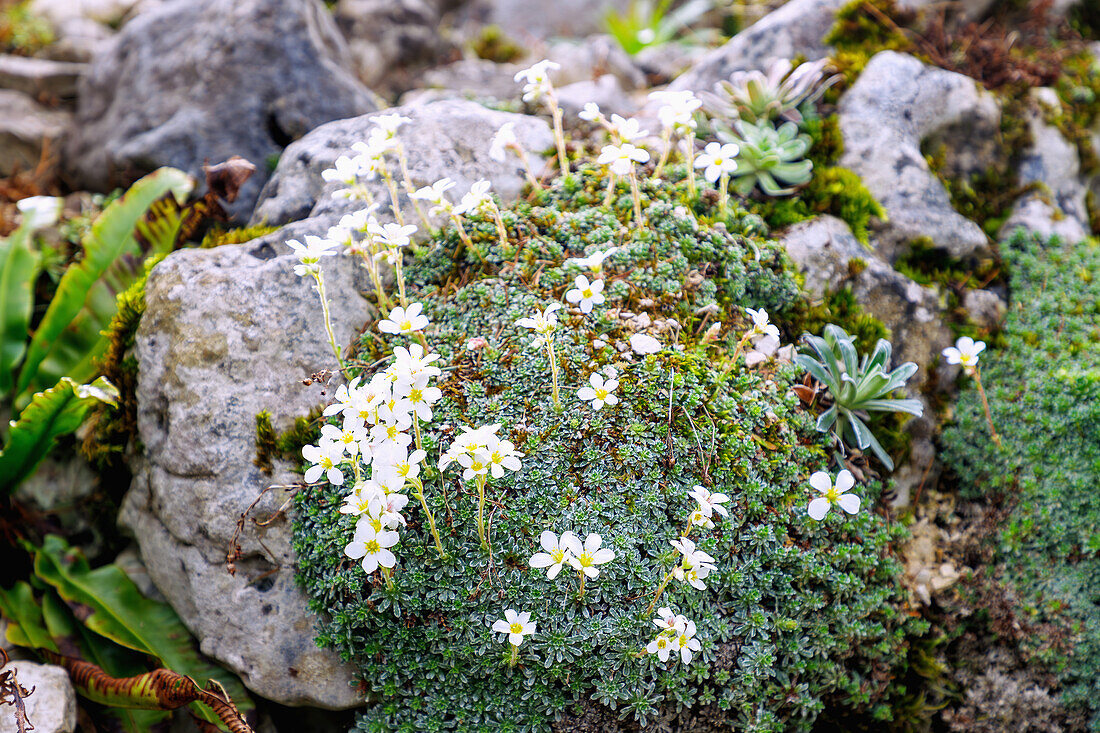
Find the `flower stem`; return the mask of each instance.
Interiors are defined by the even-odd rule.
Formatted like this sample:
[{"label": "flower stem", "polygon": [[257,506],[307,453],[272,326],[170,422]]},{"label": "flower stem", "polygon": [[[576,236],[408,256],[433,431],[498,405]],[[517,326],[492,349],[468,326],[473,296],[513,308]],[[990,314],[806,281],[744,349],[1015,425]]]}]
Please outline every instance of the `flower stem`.
[{"label": "flower stem", "polygon": [[558,379],[558,368],[554,346],[549,334],[546,335],[546,341],[551,370],[552,382],[552,395],[555,408],[560,411],[561,407]]},{"label": "flower stem", "polygon": [[501,247],[506,248],[508,244],[508,240],[507,231],[502,218],[499,208],[494,204],[491,208],[492,215],[497,229],[498,237]]},{"label": "flower stem", "polygon": [[388,568],[384,566],[380,566],[381,572],[385,580],[387,589],[391,591],[394,590],[394,585],[392,577],[393,576],[392,569]]},{"label": "flower stem", "polygon": [[441,543],[434,517],[426,502],[423,490],[423,484],[416,477],[409,480],[413,485],[415,489],[414,495],[420,502],[427,518],[434,541],[441,558],[446,556]]},{"label": "flower stem", "polygon": [[663,130],[662,136],[663,150],[660,158],[653,173],[653,178],[659,178],[669,158],[672,146],[671,138],[672,132],[672,128],[668,127]]},{"label": "flower stem", "polygon": [[414,412],[413,417],[413,422],[415,442],[417,450],[423,450],[421,431],[419,425],[420,419]]},{"label": "flower stem", "polygon": [[744,345],[753,334],[751,330],[745,333],[739,341],[736,347],[735,352],[731,361],[731,367],[736,364],[737,359],[741,352]]},{"label": "flower stem", "polygon": [[[396,153],[403,179],[403,184],[407,194],[412,194],[415,190],[408,169],[407,160],[403,146],[399,141],[396,145]],[[426,231],[430,232],[431,228],[429,221],[422,209],[418,200],[411,197],[409,197],[419,218],[423,224]]]},{"label": "flower stem", "polygon": [[530,164],[529,158],[524,149],[518,145],[512,145],[512,149],[516,152],[524,167],[526,177],[534,190],[541,190],[542,186],[538,179],[534,174]]},{"label": "flower stem", "polygon": [[517,664],[518,660],[518,653],[519,649],[518,645],[511,644],[511,654],[509,660],[509,666],[513,667]]},{"label": "flower stem", "polygon": [[341,350],[336,341],[331,322],[330,311],[327,298],[322,271],[318,268],[314,274],[318,293],[321,301],[325,327],[329,342],[341,371],[346,371],[345,363],[342,357]]},{"label": "flower stem", "polygon": [[1002,447],[1001,441],[995,429],[990,410],[980,375],[980,368],[974,367],[974,376],[990,431],[992,439],[998,448]]},{"label": "flower stem", "polygon": [[398,224],[404,227],[404,221],[399,201],[399,196],[394,178],[384,166],[381,166],[381,174],[389,191],[391,200],[391,209]]},{"label": "flower stem", "polygon": [[408,303],[406,293],[405,280],[403,272],[403,254],[400,248],[391,248],[391,256],[394,263],[395,275],[398,283],[399,299],[402,308],[408,308]]},{"label": "flower stem", "polygon": [[479,494],[478,527],[482,550],[488,550],[488,544],[484,521],[485,489],[486,481],[484,475],[480,474],[476,476],[476,482]]},{"label": "flower stem", "polygon": [[552,111],[554,131],[560,167],[563,178],[568,177],[570,172],[566,149],[563,127],[563,110],[559,107],[555,96],[551,93],[548,98],[548,103]]},{"label": "flower stem", "polygon": [[720,177],[719,194],[719,213],[723,220],[726,219],[728,206],[728,185],[729,177],[727,173],[723,173]]},{"label": "flower stem", "polygon": [[578,570],[579,576],[579,582],[578,599],[582,599],[584,597],[585,589],[585,585],[586,577],[583,570]]},{"label": "flower stem", "polygon": [[637,176],[633,164],[629,172],[629,177],[634,210],[635,226],[640,227],[644,225],[642,217],[641,200]]},{"label": "flower stem", "polygon": [[604,206],[609,207],[611,206],[615,190],[615,180],[616,178],[615,173],[609,170],[608,173],[608,184],[607,191],[604,203]]},{"label": "flower stem", "polygon": [[673,576],[673,572],[671,569],[666,575],[659,586],[652,601],[651,602],[643,615],[648,617],[652,612],[665,589]]},{"label": "flower stem", "polygon": [[689,188],[692,199],[695,199],[697,195],[697,187],[696,187],[694,155],[695,149],[695,138],[694,131],[689,131],[686,136],[685,140],[686,144],[686,153]]}]

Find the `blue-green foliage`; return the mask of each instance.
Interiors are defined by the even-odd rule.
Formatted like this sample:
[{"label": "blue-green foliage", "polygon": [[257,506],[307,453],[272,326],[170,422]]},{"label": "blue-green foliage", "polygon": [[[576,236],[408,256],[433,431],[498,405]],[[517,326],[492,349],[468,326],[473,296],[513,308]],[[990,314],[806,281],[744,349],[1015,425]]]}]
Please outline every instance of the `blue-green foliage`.
[{"label": "blue-green foliage", "polygon": [[964,492],[972,496],[1002,494],[1015,505],[999,536],[999,562],[1005,578],[1018,596],[1022,613],[1033,620],[1068,624],[1075,647],[1068,659],[1047,652],[1064,685],[1066,702],[1092,710],[1091,729],[1100,730],[1100,496],[1100,290],[1100,247],[1094,239],[1078,244],[1040,241],[1020,232],[1000,248],[1012,275],[1012,305],[1004,329],[1004,348],[981,355],[982,377],[993,419],[1005,448],[999,451],[992,445],[977,390],[968,390],[960,397],[955,425],[944,432],[945,462],[958,474]]},{"label": "blue-green foliage", "polygon": [[[555,719],[582,714],[652,721],[656,715],[689,710],[713,730],[807,731],[826,704],[890,715],[882,700],[893,670],[905,659],[906,637],[919,626],[905,613],[893,549],[904,531],[869,510],[852,517],[836,511],[819,525],[806,517],[809,473],[826,467],[825,445],[789,388],[801,375],[790,365],[752,372],[729,359],[743,327],[742,305],[783,311],[798,295],[782,248],[759,236],[759,219],[740,212],[731,216],[728,232],[696,221],[674,205],[683,191],[647,189],[649,227],[633,234],[610,212],[585,205],[602,197],[597,178],[587,171],[503,215],[513,241],[502,249],[490,221],[468,227],[478,249],[457,267],[450,256],[459,241],[451,231],[422,248],[407,273],[432,320],[428,343],[442,355],[444,397],[424,437],[431,464],[461,426],[502,423],[500,433],[525,453],[521,472],[489,483],[487,516],[491,553],[481,551],[476,528],[477,490],[461,482],[455,469],[424,472],[425,487],[450,559],[439,560],[419,506],[410,506],[391,592],[340,553],[352,534],[354,519],[337,513],[344,491],[329,486],[300,493],[294,537],[303,582],[315,610],[323,612],[319,640],[357,663],[373,701],[358,720],[361,731],[548,730]],[[703,653],[688,666],[636,655],[656,632],[645,610],[676,555],[668,542],[681,534],[693,503],[686,494],[698,482],[731,495],[730,517],[691,535],[718,563],[703,592],[673,581],[660,601],[697,622]],[[613,245],[623,248],[606,262],[608,303],[588,317],[564,312],[556,340],[562,373],[563,412],[552,409],[547,356],[514,321],[558,300],[580,270],[564,260]],[[526,565],[545,529],[600,534],[617,556],[577,599],[577,574],[567,569],[554,581]],[[683,327],[682,349],[630,360],[615,347],[631,332],[608,312],[613,306],[638,311],[641,300],[653,318],[675,317]],[[539,630],[520,647],[518,667],[507,666],[508,646],[488,628],[508,608],[530,611]],[[619,370],[619,404],[595,412],[573,395],[593,370],[610,365]],[[716,303],[729,334],[715,345],[702,344],[700,307]],[[871,507],[879,486],[857,488]],[[490,341],[481,351],[465,348],[475,335]],[[631,208],[628,195],[615,208],[625,219]]]}]

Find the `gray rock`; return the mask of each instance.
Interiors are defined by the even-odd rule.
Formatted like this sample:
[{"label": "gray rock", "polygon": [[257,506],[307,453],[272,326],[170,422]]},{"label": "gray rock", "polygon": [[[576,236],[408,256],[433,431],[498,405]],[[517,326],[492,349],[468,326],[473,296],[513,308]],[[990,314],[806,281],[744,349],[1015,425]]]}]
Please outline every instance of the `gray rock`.
[{"label": "gray rock", "polygon": [[100,190],[123,184],[159,166],[170,165],[199,175],[204,161],[217,162],[238,154],[257,164],[257,172],[247,183],[229,213],[242,222],[251,210],[267,176],[265,163],[290,143],[324,122],[374,110],[369,91],[352,76],[350,55],[329,14],[319,0],[172,0],[141,14],[125,26],[96,57],[81,85],[76,125],[65,149],[69,173],[77,185]]},{"label": "gray rock", "polygon": [[30,7],[31,12],[46,19],[55,26],[77,18],[88,19],[106,26],[117,26],[142,0],[32,0]]},{"label": "gray rock", "polygon": [[[515,199],[522,189],[524,178],[520,162],[510,154],[503,163],[490,159],[488,150],[491,138],[504,122],[514,122],[517,137],[526,149],[536,170],[542,165],[541,153],[553,147],[553,137],[549,125],[540,118],[490,110],[472,102],[447,100],[423,105],[397,107],[384,112],[403,114],[411,119],[398,133],[407,151],[410,175],[415,186],[428,185],[445,176],[456,182],[451,198],[466,192],[478,179],[490,180],[496,193],[506,200]],[[350,153],[353,142],[366,140],[372,127],[371,114],[324,125],[287,148],[275,172],[264,189],[252,217],[254,223],[282,224],[311,217],[331,217],[362,207],[361,203],[334,198],[329,194],[340,185],[324,183],[321,172],[332,166],[337,156]],[[373,181],[372,186],[376,200],[389,200],[382,181]],[[403,196],[403,210],[410,214],[414,210]]]},{"label": "gray rock", "polygon": [[22,92],[36,98],[46,97],[64,100],[75,97],[79,80],[87,67],[83,64],[55,61],[47,59],[0,54],[0,89],[9,89]]},{"label": "gray rock", "polygon": [[834,24],[836,12],[845,4],[847,0],[792,0],[735,36],[722,46],[705,55],[688,71],[673,81],[669,88],[673,90],[710,91],[715,84],[728,78],[733,72],[756,69],[764,70],[773,59],[792,59],[799,56],[811,61],[823,58],[829,54],[823,40]]},{"label": "gray rock", "polygon": [[[281,704],[341,709],[363,702],[352,685],[353,671],[332,652],[318,649],[313,640],[313,619],[295,582],[290,523],[282,518],[263,528],[248,525],[239,540],[243,553],[232,576],[224,565],[238,517],[267,485],[292,483],[299,478],[283,464],[270,477],[255,465],[255,414],[268,409],[279,431],[326,399],[324,385],[303,386],[302,380],[333,364],[312,284],[293,274],[294,257],[276,240],[260,240],[246,245],[174,252],[153,270],[146,288],[147,307],[134,344],[139,366],[138,431],[145,450],[121,509],[120,524],[134,535],[150,578],[199,641],[202,652],[238,674],[255,693]],[[336,258],[325,273],[336,339],[347,344],[365,319],[365,301],[359,296],[361,268],[348,258]],[[269,491],[254,510],[254,516],[268,518],[288,499],[287,491]]]},{"label": "gray rock", "polygon": [[[61,667],[25,661],[16,661],[0,669],[5,672],[15,667],[17,681],[23,687],[33,691],[25,700],[27,718],[34,727],[34,733],[73,733],[76,727],[77,711],[76,696],[67,672]],[[16,725],[12,706],[0,706],[0,733],[16,733],[19,729]]]},{"label": "gray rock", "polygon": [[435,4],[426,0],[339,0],[333,11],[333,17],[345,37],[360,80],[379,90],[404,90],[416,85],[412,82],[423,70],[456,50],[440,33],[440,14]]},{"label": "gray rock", "polygon": [[[1032,110],[1028,121],[1033,143],[1021,159],[1018,171],[1020,185],[1040,184],[1039,190],[1026,192],[1016,203],[1011,214],[1002,226],[1001,233],[1002,237],[1021,227],[1045,237],[1056,235],[1069,242],[1077,242],[1089,235],[1089,218],[1086,204],[1087,188],[1080,176],[1080,162],[1076,147],[1064,139],[1058,129],[1046,123],[1038,110]],[[1061,104],[1059,98],[1049,90],[1035,89],[1032,93],[1040,105],[1057,106]]]},{"label": "gray rock", "polygon": [[43,56],[56,61],[84,63],[90,62],[109,42],[114,35],[114,31],[110,27],[89,18],[75,17],[53,25],[55,42],[43,50]]},{"label": "gray rock", "polygon": [[967,290],[963,296],[961,305],[973,322],[981,328],[991,331],[999,328],[1002,324],[1007,311],[1007,304],[1001,296],[991,290]]},{"label": "gray rock", "polygon": [[[889,220],[876,229],[876,248],[893,260],[913,240],[925,236],[952,256],[965,259],[987,255],[989,242],[980,227],[953,210],[947,190],[931,171],[921,151],[921,141],[945,128],[964,129],[976,140],[997,138],[1001,113],[993,96],[982,90],[970,77],[927,66],[911,56],[885,50],[874,56],[851,89],[839,100],[839,124],[845,144],[841,164],[858,173],[866,186],[887,211]],[[967,138],[951,140],[956,147],[966,147]]]},{"label": "gray rock", "polygon": [[666,83],[686,72],[689,68],[698,63],[710,50],[705,46],[689,43],[672,42],[660,45],[647,47],[634,56],[634,60],[643,73],[660,83]]},{"label": "gray rock", "polygon": [[594,81],[575,82],[557,89],[558,101],[565,114],[568,121],[573,121],[588,102],[596,102],[605,115],[618,114],[624,117],[632,116],[640,108],[632,97],[623,90],[617,78],[609,73]]},{"label": "gray rock", "polygon": [[793,226],[780,235],[780,239],[793,261],[805,275],[806,288],[811,297],[821,297],[827,290],[847,285],[867,311],[882,321],[890,329],[895,363],[913,361],[921,367],[909,382],[910,391],[916,392],[926,379],[926,368],[938,358],[942,349],[953,344],[952,333],[942,322],[943,306],[935,290],[922,286],[896,271],[884,260],[861,245],[844,222],[831,216],[822,216]]},{"label": "gray rock", "polygon": [[514,79],[514,75],[524,66],[512,63],[498,64],[481,58],[468,58],[429,70],[422,75],[420,82],[422,89],[407,93],[400,99],[403,105],[410,104],[424,90],[438,92],[448,99],[465,99],[492,102],[512,102],[518,105],[522,87]]},{"label": "gray rock", "polygon": [[29,96],[21,92],[0,89],[0,177],[8,176],[16,170],[34,170],[41,160],[44,146],[55,149],[72,123],[72,114],[59,110],[51,110],[37,103]]},{"label": "gray rock", "polygon": [[[646,87],[645,74],[614,38],[608,35],[591,35],[579,40],[561,40],[550,44],[544,56],[562,67],[552,72],[551,79],[557,87],[582,81],[593,81],[609,73],[618,79],[624,89],[634,90]],[[517,92],[521,88],[516,84]]]},{"label": "gray rock", "polygon": [[610,10],[626,11],[630,5],[630,0],[557,0],[533,6],[530,0],[470,0],[456,14],[456,25],[477,28],[490,24],[499,25],[506,35],[525,43],[557,36],[579,37],[604,31],[604,18]]}]

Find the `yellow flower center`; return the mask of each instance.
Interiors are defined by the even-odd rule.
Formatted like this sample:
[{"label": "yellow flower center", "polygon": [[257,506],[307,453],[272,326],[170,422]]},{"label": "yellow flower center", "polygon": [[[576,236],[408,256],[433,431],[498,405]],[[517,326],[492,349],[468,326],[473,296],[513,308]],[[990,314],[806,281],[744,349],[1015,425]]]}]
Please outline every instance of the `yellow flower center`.
[{"label": "yellow flower center", "polygon": [[603,388],[598,388],[594,390],[596,395],[597,399],[601,400],[605,400],[609,393],[607,389]]},{"label": "yellow flower center", "polygon": [[412,325],[411,320],[405,318],[400,324],[400,330],[405,331],[412,330]]},{"label": "yellow flower center", "polygon": [[658,649],[665,649],[668,645],[668,639],[662,636],[657,639],[657,645]]},{"label": "yellow flower center", "polygon": [[551,553],[551,556],[555,564],[561,563],[563,561],[565,554],[565,550],[559,548]]},{"label": "yellow flower center", "polygon": [[828,501],[832,504],[834,504],[838,501],[840,494],[835,487],[831,487],[826,493],[825,495]]},{"label": "yellow flower center", "polygon": [[509,628],[510,633],[515,634],[522,634],[523,628],[521,624],[517,623],[512,623]]},{"label": "yellow flower center", "polygon": [[368,554],[376,554],[380,552],[381,548],[379,544],[376,540],[372,540],[364,544]]},{"label": "yellow flower center", "polygon": [[591,288],[587,288],[582,291],[582,299],[588,299],[593,297],[593,293]]},{"label": "yellow flower center", "polygon": [[423,393],[421,389],[414,388],[410,390],[410,394],[409,398],[411,402],[415,403],[419,403],[423,401]]}]

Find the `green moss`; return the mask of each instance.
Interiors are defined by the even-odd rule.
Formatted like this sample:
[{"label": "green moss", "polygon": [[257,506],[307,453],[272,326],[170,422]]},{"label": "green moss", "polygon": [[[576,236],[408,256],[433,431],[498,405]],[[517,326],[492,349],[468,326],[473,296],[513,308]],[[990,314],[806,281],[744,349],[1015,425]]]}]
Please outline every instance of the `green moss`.
[{"label": "green moss", "polygon": [[201,248],[210,248],[230,244],[241,244],[266,235],[279,229],[278,226],[260,224],[252,226],[236,228],[227,230],[220,226],[216,225],[207,231],[201,243]]},{"label": "green moss", "polygon": [[[990,441],[980,397],[975,389],[966,389],[957,404],[955,424],[944,430],[943,455],[946,466],[958,475],[962,495],[1007,501],[1011,509],[995,543],[997,568],[1018,602],[1018,613],[1033,622],[1057,624],[1069,629],[1074,646],[1072,656],[1049,650],[1042,653],[1061,682],[1067,704],[1089,711],[1093,731],[1100,727],[1100,618],[1095,609],[1100,594],[1100,394],[1100,276],[1100,247],[1094,239],[1072,245],[1019,233],[1000,247],[1011,272],[1012,306],[1005,322],[1003,348],[982,355],[982,379],[994,423],[1005,447],[998,450]],[[1038,653],[1043,638],[1030,639]]]},{"label": "green moss", "polygon": [[80,450],[87,460],[101,472],[120,468],[124,461],[125,454],[132,441],[137,441],[137,387],[138,367],[136,359],[132,354],[137,329],[145,310],[145,286],[150,272],[166,255],[155,255],[145,262],[143,275],[116,297],[117,309],[107,329],[108,346],[102,357],[97,360],[98,372],[106,377],[118,388],[120,396],[117,409],[105,405],[94,407],[89,416]]},{"label": "green moss", "polygon": [[843,77],[843,81],[829,90],[825,100],[834,103],[838,100],[841,93],[852,85],[875,54],[884,50],[911,52],[915,49],[912,40],[900,29],[906,25],[909,18],[898,9],[894,0],[851,0],[838,11],[835,24],[823,41],[835,49],[832,58],[834,66]]},{"label": "green moss", "polygon": [[521,59],[526,55],[527,50],[507,36],[499,25],[484,25],[479,34],[471,43],[471,49],[477,57],[497,63],[511,63]]},{"label": "green moss", "polygon": [[762,216],[771,227],[778,229],[824,214],[829,214],[846,221],[859,242],[869,247],[869,226],[872,218],[886,219],[885,211],[864,186],[859,176],[851,170],[837,166],[814,170],[814,179],[795,196],[787,198],[770,198],[750,203],[752,210]]},{"label": "green moss", "polygon": [[[830,291],[819,301],[801,300],[784,314],[789,323],[792,337],[797,337],[804,333],[821,334],[828,323],[836,324],[855,337],[859,353],[870,353],[879,339],[889,339],[889,331],[880,320],[865,312],[848,285],[843,284]],[[862,261],[854,260],[849,263],[851,277],[858,276]]]},{"label": "green moss", "polygon": [[1071,26],[1086,39],[1100,40],[1100,6],[1088,0],[1081,0],[1076,6],[1071,9],[1068,17]]},{"label": "green moss", "polygon": [[20,55],[32,55],[55,41],[53,31],[48,21],[41,17],[33,14],[30,9],[30,0],[20,0],[13,3],[0,5],[0,51]]},{"label": "green moss", "polygon": [[1062,103],[1055,111],[1044,106],[1047,121],[1057,127],[1064,137],[1077,147],[1083,175],[1089,175],[1100,172],[1100,157],[1092,142],[1092,130],[1100,119],[1100,62],[1087,51],[1083,51],[1068,59],[1063,65],[1063,73],[1054,87]]},{"label": "green moss", "polygon": [[[737,207],[718,228],[710,197],[698,205],[699,220],[687,213],[683,183],[644,186],[648,225],[639,231],[622,226],[632,206],[625,186],[609,211],[592,203],[602,201],[604,180],[597,168],[584,166],[579,173],[502,214],[510,235],[507,245],[497,242],[491,221],[474,219],[468,228],[476,250],[453,260],[458,238],[450,229],[420,249],[406,269],[411,292],[432,320],[426,338],[441,358],[444,397],[424,431],[424,449],[433,457],[450,444],[459,426],[493,424],[524,453],[522,471],[489,483],[489,554],[479,549],[471,487],[427,464],[421,474],[449,559],[438,559],[419,508],[409,508],[392,589],[365,581],[361,568],[338,551],[350,538],[355,519],[337,512],[344,490],[326,485],[299,494],[294,541],[304,588],[321,618],[319,640],[357,664],[372,702],[360,716],[358,730],[545,730],[575,726],[577,716],[648,722],[685,706],[710,729],[809,731],[822,710],[865,710],[882,719],[890,718],[891,677],[904,667],[908,638],[924,628],[907,613],[893,548],[904,532],[878,513],[834,514],[820,525],[807,518],[808,474],[826,465],[826,445],[790,388],[801,376],[792,366],[773,363],[754,371],[730,360],[748,305],[788,314],[800,300],[793,269],[758,217]],[[689,505],[685,492],[697,482],[731,495],[730,517],[715,530],[692,535],[720,564],[703,593],[673,582],[660,601],[697,622],[703,647],[698,664],[663,664],[636,654],[653,635],[646,607],[672,560],[668,540],[680,534]],[[565,410],[551,407],[546,354],[515,321],[561,297],[581,270],[569,259],[612,246],[620,248],[606,263],[608,303],[589,316],[563,311],[556,341]],[[544,529],[599,534],[616,555],[578,600],[575,575],[565,571],[554,582],[526,565]],[[640,359],[616,349],[633,331],[613,310],[645,311],[655,320],[675,319],[681,348]],[[531,612],[539,630],[519,649],[519,666],[506,665],[507,649],[488,629],[507,607]],[[619,403],[595,413],[573,395],[594,369],[617,368]],[[724,328],[716,343],[703,342],[704,306],[715,305]],[[488,346],[472,352],[465,345],[474,335],[487,337]],[[874,502],[880,486],[858,487],[866,502]]]},{"label": "green moss", "polygon": [[315,442],[319,438],[322,421],[322,408],[318,407],[311,411],[308,416],[296,418],[292,427],[282,433],[275,430],[270,413],[263,410],[255,416],[256,430],[256,455],[252,463],[268,474],[272,472],[274,458],[296,463],[301,461],[301,449],[306,445]]}]

